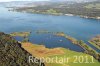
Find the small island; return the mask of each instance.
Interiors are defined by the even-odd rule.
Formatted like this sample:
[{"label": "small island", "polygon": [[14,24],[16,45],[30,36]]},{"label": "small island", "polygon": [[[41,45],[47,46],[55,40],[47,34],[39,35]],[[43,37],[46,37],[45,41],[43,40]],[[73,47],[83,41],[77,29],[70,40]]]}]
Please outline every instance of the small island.
[{"label": "small island", "polygon": [[29,36],[31,32],[14,32],[9,35],[13,36],[17,36],[24,37],[28,37]]}]

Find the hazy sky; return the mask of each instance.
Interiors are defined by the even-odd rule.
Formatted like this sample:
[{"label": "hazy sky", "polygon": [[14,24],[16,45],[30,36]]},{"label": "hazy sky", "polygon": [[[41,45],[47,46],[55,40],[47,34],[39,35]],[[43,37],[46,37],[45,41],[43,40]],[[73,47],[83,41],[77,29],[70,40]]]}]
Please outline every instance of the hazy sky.
[{"label": "hazy sky", "polygon": [[0,2],[4,2],[15,1],[50,1],[48,0],[0,0]]},{"label": "hazy sky", "polygon": [[0,0],[0,2],[4,2],[15,1],[94,1],[92,0]]}]

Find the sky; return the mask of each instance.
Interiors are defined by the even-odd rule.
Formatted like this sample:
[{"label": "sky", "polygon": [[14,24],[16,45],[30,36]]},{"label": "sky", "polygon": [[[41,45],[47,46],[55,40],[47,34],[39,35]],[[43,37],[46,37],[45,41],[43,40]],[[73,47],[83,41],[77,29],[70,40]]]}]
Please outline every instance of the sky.
[{"label": "sky", "polygon": [[[87,0],[0,0],[0,2],[4,2],[15,1],[87,1]],[[88,1],[92,1],[93,0],[89,0]]]},{"label": "sky", "polygon": [[0,0],[0,2],[4,2],[15,1],[50,1],[48,0]]}]

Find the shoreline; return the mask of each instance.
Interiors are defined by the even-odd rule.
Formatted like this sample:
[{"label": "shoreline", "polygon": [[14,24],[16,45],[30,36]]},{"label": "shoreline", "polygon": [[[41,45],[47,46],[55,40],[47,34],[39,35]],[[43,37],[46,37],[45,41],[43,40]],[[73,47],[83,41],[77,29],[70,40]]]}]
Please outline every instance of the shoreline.
[{"label": "shoreline", "polygon": [[[56,36],[60,36],[65,38],[72,42],[73,44],[80,46],[82,49],[84,49],[84,52],[81,52],[93,56],[94,58],[100,62],[99,60],[100,60],[100,57],[99,57],[100,53],[95,50],[93,48],[87,45],[84,41],[81,40],[78,40],[68,35],[67,35],[65,33],[62,32],[56,32],[56,33],[51,32],[51,33]],[[43,52],[44,50],[47,50],[48,51],[48,49],[44,45],[40,46],[43,47],[43,49],[44,49],[43,51],[41,51],[39,50],[39,52]],[[25,42],[30,42],[28,40],[26,40],[26,38],[22,40],[25,40],[25,41],[21,41],[25,43]],[[40,34],[41,32],[45,33],[45,31],[40,31]],[[46,31],[46,33],[50,33],[50,32]],[[21,32],[20,34],[22,33],[22,34],[24,34],[24,32]],[[20,35],[17,33],[17,35]],[[27,33],[26,31],[25,33]],[[70,51],[72,51],[71,49]],[[28,39],[28,38],[27,38]],[[26,46],[27,47],[27,46]],[[44,49],[45,48],[45,49]],[[55,48],[54,48],[55,49]],[[38,50],[38,49],[37,49]]]},{"label": "shoreline", "polygon": [[90,41],[87,41],[98,49],[100,50],[100,48],[94,43]]},{"label": "shoreline", "polygon": [[12,9],[8,9],[8,11],[12,11],[15,12],[13,11],[25,13],[38,14],[40,14],[50,15],[59,16],[63,15],[68,16],[78,16],[82,18],[91,19],[95,19],[100,20],[100,16],[93,17],[82,15],[70,14],[71,13],[66,14],[62,13],[53,13],[41,12],[33,12],[23,11],[19,11],[15,9],[11,8]]},{"label": "shoreline", "polygon": [[[91,47],[87,45],[84,41],[80,40],[78,40],[74,38],[63,33],[59,33],[61,34],[57,34],[55,35],[64,37],[69,40],[74,44],[79,46],[85,50],[84,53],[88,54],[92,56],[96,59],[99,60],[100,59],[99,56],[100,53],[95,50]],[[97,55],[98,55],[98,56],[97,57]]]}]

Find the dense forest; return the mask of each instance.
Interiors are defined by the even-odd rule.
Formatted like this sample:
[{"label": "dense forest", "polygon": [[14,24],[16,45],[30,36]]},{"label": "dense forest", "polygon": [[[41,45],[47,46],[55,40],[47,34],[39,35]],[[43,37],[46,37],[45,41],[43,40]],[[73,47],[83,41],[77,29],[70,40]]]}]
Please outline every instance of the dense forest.
[{"label": "dense forest", "polygon": [[[32,55],[30,54],[25,50],[22,48],[20,43],[19,43],[15,40],[9,35],[5,34],[1,32],[0,33],[0,66],[40,66],[40,62],[37,58],[38,62],[38,63],[33,62],[35,63],[31,62],[30,64],[28,61],[28,57]],[[43,66],[44,66],[43,62],[42,65]]]}]

